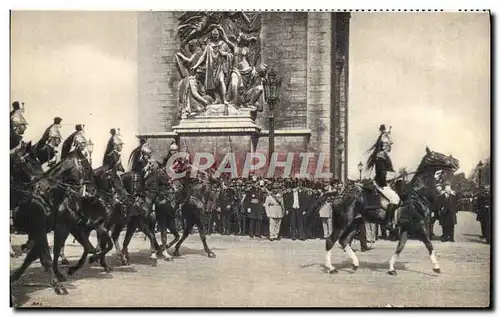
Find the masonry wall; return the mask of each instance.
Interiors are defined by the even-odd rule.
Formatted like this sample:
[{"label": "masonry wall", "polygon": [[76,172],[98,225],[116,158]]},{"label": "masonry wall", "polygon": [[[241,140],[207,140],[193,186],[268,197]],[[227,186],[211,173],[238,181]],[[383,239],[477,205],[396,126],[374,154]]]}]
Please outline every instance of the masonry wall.
[{"label": "masonry wall", "polygon": [[173,126],[177,124],[177,85],[180,79],[174,63],[174,56],[178,48],[176,36],[177,19],[181,12],[140,12],[139,17],[138,29],[139,35],[139,52],[138,56],[139,60],[138,68],[139,84],[139,134],[162,131],[171,131]]},{"label": "masonry wall", "polygon": [[273,68],[282,79],[282,85],[280,97],[280,102],[275,112],[275,129],[307,128],[307,115],[306,111],[307,95],[307,13],[301,12],[262,12],[261,49],[262,62]]}]

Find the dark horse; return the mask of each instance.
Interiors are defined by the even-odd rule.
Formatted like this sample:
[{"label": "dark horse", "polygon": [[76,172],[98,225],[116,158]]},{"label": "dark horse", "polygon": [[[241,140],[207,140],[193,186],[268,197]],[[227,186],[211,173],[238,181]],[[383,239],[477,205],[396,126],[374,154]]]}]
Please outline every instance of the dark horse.
[{"label": "dark horse", "polygon": [[[162,256],[166,259],[171,259],[170,255],[163,250],[158,243],[151,227],[147,225],[150,221],[152,216],[152,210],[156,199],[157,193],[146,188],[143,181],[143,176],[136,172],[130,171],[122,175],[122,180],[126,191],[134,200],[132,204],[128,204],[126,211],[126,217],[123,222],[115,223],[112,230],[112,239],[118,254],[121,258],[123,265],[129,264],[129,259],[128,246],[135,231],[138,227],[150,240],[151,258],[153,266],[157,264],[157,256]],[[123,244],[123,247],[120,251],[119,240],[119,236],[125,225],[127,226],[126,232]]]},{"label": "dark horse", "polygon": [[215,255],[208,246],[206,240],[206,231],[201,220],[204,213],[207,212],[207,205],[211,197],[215,191],[212,184],[213,180],[207,173],[203,179],[190,177],[190,170],[194,167],[187,166],[185,171],[179,171],[178,173],[186,172],[185,176],[183,177],[172,180],[173,185],[176,189],[176,200],[181,206],[181,211],[182,217],[186,225],[181,238],[175,245],[174,256],[180,256],[179,249],[183,242],[189,235],[195,224],[198,228],[200,237],[205,251],[209,257],[215,257]]},{"label": "dark horse", "polygon": [[[28,198],[20,204],[18,210],[14,215],[13,220],[16,227],[27,233],[33,245],[29,250],[21,267],[16,270],[11,276],[11,282],[18,280],[24,272],[36,259],[40,259],[42,266],[51,273],[53,286],[57,294],[67,294],[66,288],[59,283],[65,279],[58,269],[57,265],[60,249],[70,231],[84,247],[85,251],[76,267],[69,268],[68,272],[75,271],[84,263],[87,254],[87,250],[91,248],[90,242],[81,239],[81,231],[78,225],[74,225],[75,221],[81,220],[82,216],[79,212],[80,198],[94,195],[95,191],[93,184],[93,173],[87,160],[79,151],[73,153],[45,173],[41,178],[33,179],[32,191]],[[54,258],[51,262],[50,252],[47,235],[54,228]],[[83,215],[89,224],[93,221],[93,215]]]},{"label": "dark horse", "polygon": [[[423,158],[411,182],[405,185],[401,191],[402,195],[400,204],[396,212],[401,232],[399,242],[395,253],[390,260],[389,274],[396,275],[394,264],[396,259],[402,251],[410,233],[419,238],[425,245],[430,255],[431,260],[434,266],[433,270],[439,274],[440,270],[435,254],[433,246],[429,238],[425,224],[425,220],[432,207],[437,196],[437,187],[436,172],[441,171],[455,171],[459,166],[458,160],[450,156],[431,151],[426,147],[426,154]],[[337,269],[331,264],[331,249],[338,240],[343,250],[349,255],[353,262],[353,269],[356,270],[359,266],[359,260],[350,245],[357,232],[358,224],[364,221],[387,226],[386,214],[389,200],[380,194],[374,196],[373,189],[363,187],[358,184],[351,184],[345,188],[341,195],[341,199],[333,208],[334,226],[332,234],[326,240],[326,253],[325,264],[329,273],[338,273]],[[375,208],[368,203],[370,196],[377,198],[379,204]]]}]

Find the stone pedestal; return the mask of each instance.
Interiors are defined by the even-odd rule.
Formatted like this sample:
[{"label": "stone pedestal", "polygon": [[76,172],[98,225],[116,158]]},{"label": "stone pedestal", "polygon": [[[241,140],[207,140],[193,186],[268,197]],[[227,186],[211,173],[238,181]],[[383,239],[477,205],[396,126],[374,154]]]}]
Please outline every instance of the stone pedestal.
[{"label": "stone pedestal", "polygon": [[248,114],[237,114],[239,115],[216,116],[205,115],[205,116],[181,120],[179,125],[173,127],[174,132],[178,135],[180,150],[185,151],[187,146],[191,155],[202,152],[211,154],[215,156],[216,162],[221,163],[225,155],[232,151],[236,156],[236,160],[238,164],[238,170],[241,170],[247,153],[254,152],[261,129],[255,123]]}]

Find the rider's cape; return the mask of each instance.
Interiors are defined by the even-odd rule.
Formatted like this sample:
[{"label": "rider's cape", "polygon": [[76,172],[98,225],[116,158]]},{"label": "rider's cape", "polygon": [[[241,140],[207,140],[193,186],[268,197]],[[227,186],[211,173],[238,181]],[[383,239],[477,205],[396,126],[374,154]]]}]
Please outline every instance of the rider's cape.
[{"label": "rider's cape", "polygon": [[70,152],[73,145],[74,140],[75,136],[81,131],[75,131],[63,142],[61,152],[61,160],[62,160],[67,157]]},{"label": "rider's cape", "polygon": [[139,159],[140,158],[142,145],[141,145],[137,147],[131,152],[128,163],[129,165],[129,169],[133,171],[136,171],[137,167],[137,163]]}]

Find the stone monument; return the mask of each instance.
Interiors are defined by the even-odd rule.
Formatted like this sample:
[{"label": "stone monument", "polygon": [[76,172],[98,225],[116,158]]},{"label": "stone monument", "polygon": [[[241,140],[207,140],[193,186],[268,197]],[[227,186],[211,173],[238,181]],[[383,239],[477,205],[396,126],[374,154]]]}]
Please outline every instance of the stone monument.
[{"label": "stone monument", "polygon": [[187,146],[190,152],[210,152],[220,158],[230,151],[243,155],[255,151],[267,154],[269,146],[269,108],[264,99],[263,80],[272,68],[282,80],[279,103],[274,108],[274,151],[282,154],[308,152],[326,154],[325,168],[340,179],[345,179],[347,162],[347,124],[349,13],[325,12],[174,12],[140,12],[139,17],[139,137],[147,137],[157,157],[164,156],[171,141],[176,140],[182,150]]}]

